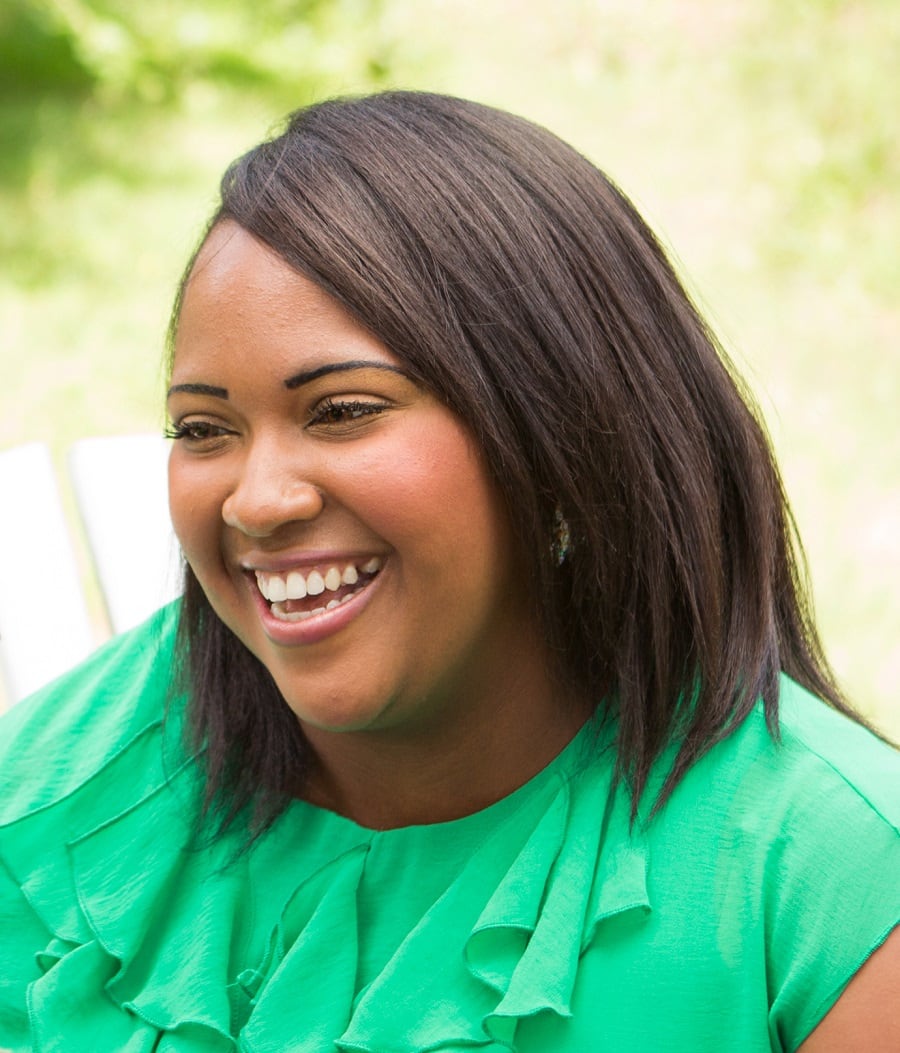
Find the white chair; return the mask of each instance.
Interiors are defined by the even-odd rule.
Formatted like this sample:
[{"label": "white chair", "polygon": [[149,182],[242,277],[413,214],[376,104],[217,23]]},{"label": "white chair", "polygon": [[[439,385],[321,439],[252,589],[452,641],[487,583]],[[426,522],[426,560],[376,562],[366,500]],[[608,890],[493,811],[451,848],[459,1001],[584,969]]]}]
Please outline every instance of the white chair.
[{"label": "white chair", "polygon": [[[39,442],[0,452],[0,650],[0,680],[6,704],[11,704],[74,665],[110,634],[130,629],[179,592],[180,556],[168,516],[166,477],[167,442],[156,435],[82,439],[71,448],[68,465],[75,502],[84,530],[88,550],[80,558],[65,511],[49,449]],[[108,625],[91,618],[84,590],[93,578],[105,605]]]},{"label": "white chair", "polygon": [[0,551],[0,660],[7,702],[15,701],[71,666],[87,654],[96,643],[81,585],[81,577],[55,478],[49,450],[43,444],[33,443],[0,453]]},{"label": "white chair", "polygon": [[168,443],[156,434],[119,437],[86,438],[74,444],[69,454],[69,467],[78,507],[113,633],[122,632],[135,626],[178,593],[180,582],[180,554],[168,513],[167,480]]}]

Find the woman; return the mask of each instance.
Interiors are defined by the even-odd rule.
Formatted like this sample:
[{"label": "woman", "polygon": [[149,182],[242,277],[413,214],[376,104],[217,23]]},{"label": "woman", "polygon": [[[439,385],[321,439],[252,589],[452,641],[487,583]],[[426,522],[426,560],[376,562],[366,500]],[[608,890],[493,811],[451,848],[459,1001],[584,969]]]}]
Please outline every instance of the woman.
[{"label": "woman", "polygon": [[186,273],[172,320],[170,507],[187,562],[184,598],[7,717],[0,841],[0,1039],[37,1050],[553,1050],[896,1050],[900,877],[898,759],[843,702],[819,649],[792,548],[790,519],[765,437],[652,235],[617,189],[572,149],[526,121],[458,99],[404,92],[321,104],[295,114],[284,133],[238,160],[223,179],[221,204]]}]

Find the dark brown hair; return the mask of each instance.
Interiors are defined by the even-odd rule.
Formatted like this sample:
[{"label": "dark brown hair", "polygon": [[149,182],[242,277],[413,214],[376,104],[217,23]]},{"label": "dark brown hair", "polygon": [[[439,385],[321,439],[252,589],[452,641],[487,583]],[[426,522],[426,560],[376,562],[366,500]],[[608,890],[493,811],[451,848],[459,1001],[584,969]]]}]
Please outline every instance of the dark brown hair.
[{"label": "dark brown hair", "polygon": [[[823,657],[810,612],[793,527],[768,440],[728,362],[690,301],[655,237],[618,188],[575,150],[531,122],[472,102],[425,93],[394,92],[326,102],[295,113],[282,133],[236,160],[222,180],[220,205],[211,222],[233,219],[344,306],[470,427],[510,508],[529,562],[533,592],[551,652],[570,691],[603,707],[617,720],[618,767],[638,803],[654,762],[672,741],[681,745],[660,799],[664,800],[693,761],[740,723],[761,697],[772,734],[776,734],[780,670],[850,716]],[[303,734],[268,673],[217,618],[188,567],[180,638],[195,746],[207,746],[208,802],[227,822],[251,805],[258,830],[278,814],[308,763]],[[565,561],[555,559],[551,542],[558,510],[568,523],[572,543]]]}]

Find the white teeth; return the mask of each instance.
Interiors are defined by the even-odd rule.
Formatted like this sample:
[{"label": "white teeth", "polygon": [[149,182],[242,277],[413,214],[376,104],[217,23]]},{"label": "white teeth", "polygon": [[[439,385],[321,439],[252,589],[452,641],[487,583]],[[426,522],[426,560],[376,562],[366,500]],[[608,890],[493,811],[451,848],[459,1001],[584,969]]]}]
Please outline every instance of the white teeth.
[{"label": "white teeth", "polygon": [[318,571],[312,570],[307,578],[307,589],[308,595],[313,596],[320,595],[325,589],[325,580]]},{"label": "white teeth", "polygon": [[271,576],[267,583],[267,599],[273,602],[281,602],[288,598],[286,583],[283,579],[277,576]]},{"label": "white teeth", "polygon": [[286,584],[287,594],[287,599],[301,599],[306,597],[307,593],[307,582],[302,573],[295,571],[288,575]]},{"label": "white teeth", "polygon": [[358,580],[358,573],[355,566],[349,563],[345,568],[341,577],[342,583],[349,585],[356,584]]},{"label": "white teeth", "polygon": [[353,564],[347,564],[342,571],[338,566],[331,566],[323,573],[318,570],[313,570],[307,575],[297,569],[285,575],[255,571],[258,586],[265,599],[271,603],[281,603],[287,600],[303,599],[307,596],[318,596],[326,590],[336,592],[344,585],[351,586],[357,584],[360,573],[373,574],[381,569],[383,560],[379,557],[371,557],[359,569]]},{"label": "white teeth", "polygon": [[283,604],[279,603],[274,603],[271,608],[271,612],[278,620],[290,622],[302,621],[317,615],[321,615],[327,611],[343,604],[353,597],[356,593],[350,593],[343,597],[331,599],[325,607],[318,607],[310,611],[290,612],[285,611]]}]

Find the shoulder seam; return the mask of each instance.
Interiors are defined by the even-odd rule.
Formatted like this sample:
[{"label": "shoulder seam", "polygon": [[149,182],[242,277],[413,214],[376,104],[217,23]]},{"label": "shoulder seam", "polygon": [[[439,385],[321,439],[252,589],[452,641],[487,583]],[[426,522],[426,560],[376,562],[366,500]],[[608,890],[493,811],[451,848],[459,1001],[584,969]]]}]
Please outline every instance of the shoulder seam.
[{"label": "shoulder seam", "polygon": [[[855,781],[849,778],[845,772],[814,746],[798,731],[779,719],[779,724],[782,740],[789,738],[801,746],[825,765],[842,782],[851,789],[855,796],[864,802],[869,809],[876,815],[900,837],[900,826],[888,816],[882,810],[873,800],[862,791]],[[828,703],[821,702],[822,706]]]}]

